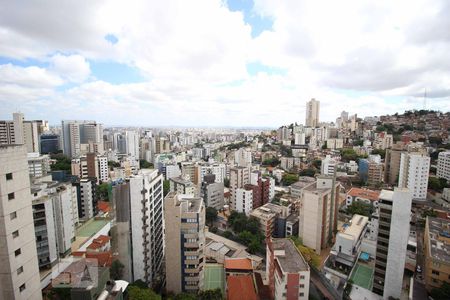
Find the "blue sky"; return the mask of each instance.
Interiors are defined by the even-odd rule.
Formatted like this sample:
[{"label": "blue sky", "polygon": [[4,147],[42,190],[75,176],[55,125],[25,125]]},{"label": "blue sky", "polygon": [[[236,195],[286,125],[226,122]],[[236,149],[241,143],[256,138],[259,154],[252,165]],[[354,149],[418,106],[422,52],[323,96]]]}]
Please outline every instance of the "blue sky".
[{"label": "blue sky", "polygon": [[[423,108],[423,89],[429,90],[428,108],[450,111],[450,66],[447,62],[450,49],[449,36],[439,28],[449,28],[450,3],[442,0],[431,3],[423,0],[390,3],[365,1],[331,2],[320,0],[254,0],[201,0],[190,2],[179,0],[158,1],[132,0],[128,2],[99,0],[94,4],[67,1],[59,8],[49,3],[30,1],[26,9],[14,1],[5,3],[0,17],[0,119],[9,119],[15,110],[23,111],[29,119],[45,118],[55,125],[62,119],[94,119],[107,125],[160,126],[271,126],[304,121],[305,104],[311,97],[321,101],[321,120],[333,121],[343,109],[362,117]],[[70,15],[62,16],[59,9],[70,11]]]}]

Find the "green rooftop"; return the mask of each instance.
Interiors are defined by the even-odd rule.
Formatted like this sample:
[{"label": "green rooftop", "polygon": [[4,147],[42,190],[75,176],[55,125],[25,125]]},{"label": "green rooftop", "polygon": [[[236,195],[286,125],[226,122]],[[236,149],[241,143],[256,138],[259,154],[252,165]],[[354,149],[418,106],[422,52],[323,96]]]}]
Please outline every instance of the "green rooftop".
[{"label": "green rooftop", "polygon": [[371,290],[372,289],[373,277],[374,270],[372,268],[357,263],[357,264],[352,274],[350,279],[353,281],[353,284],[369,290]]},{"label": "green rooftop", "polygon": [[204,286],[204,290],[208,290],[221,289],[221,290],[224,295],[225,291],[225,273],[224,268],[222,264],[207,264],[205,265]]},{"label": "green rooftop", "polygon": [[90,237],[96,233],[107,224],[111,220],[107,219],[97,219],[93,218],[87,222],[77,229],[76,236],[81,237]]}]

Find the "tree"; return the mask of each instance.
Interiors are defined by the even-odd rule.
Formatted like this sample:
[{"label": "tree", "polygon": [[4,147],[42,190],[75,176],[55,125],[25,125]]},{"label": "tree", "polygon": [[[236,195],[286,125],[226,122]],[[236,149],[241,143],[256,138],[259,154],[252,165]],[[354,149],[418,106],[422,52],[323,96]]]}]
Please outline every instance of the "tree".
[{"label": "tree", "polygon": [[120,167],[120,163],[119,162],[109,161],[108,160],[108,165],[111,169],[115,167]]},{"label": "tree", "polygon": [[217,211],[214,207],[207,207],[205,213],[206,217],[206,221],[212,226],[213,223],[217,217],[218,212]]},{"label": "tree", "polygon": [[198,299],[196,294],[184,292],[183,293],[177,294],[174,298],[174,300],[196,300]]},{"label": "tree", "polygon": [[170,191],[170,181],[168,180],[164,180],[163,183],[163,193],[165,197]]},{"label": "tree", "polygon": [[369,217],[373,213],[373,209],[372,204],[365,203],[361,201],[353,201],[352,204],[347,207],[347,213],[352,215],[357,214]]},{"label": "tree", "polygon": [[215,290],[210,290],[200,291],[198,294],[198,299],[203,300],[220,300],[223,298],[221,289],[213,289]]},{"label": "tree", "polygon": [[440,288],[436,288],[431,290],[431,294],[432,298],[437,300],[446,299],[450,299],[450,283],[444,281]]},{"label": "tree", "polygon": [[109,201],[109,191],[108,193],[109,187],[109,183],[103,183],[98,185],[97,186],[97,193],[99,197],[99,199],[106,201]]},{"label": "tree", "polygon": [[440,191],[442,189],[440,180],[436,177],[429,177],[428,183],[428,187],[433,190],[436,191]]},{"label": "tree", "polygon": [[384,159],[386,154],[386,150],[379,149],[375,149],[373,150],[372,150],[371,154],[374,155],[378,154],[380,155],[382,159]]},{"label": "tree", "polygon": [[139,159],[140,168],[142,169],[146,169],[153,168],[153,164],[152,164],[146,160],[142,159],[140,161]]},{"label": "tree", "polygon": [[111,278],[115,280],[119,280],[122,279],[123,275],[123,271],[125,266],[118,260],[114,260],[111,265],[110,270],[110,274]]},{"label": "tree", "polygon": [[299,175],[302,176],[314,177],[316,172],[314,169],[313,169],[307,168],[309,169],[305,169],[301,171],[300,171]]},{"label": "tree", "polygon": [[224,186],[228,188],[230,187],[230,179],[229,178],[225,178],[224,181]]},{"label": "tree", "polygon": [[150,289],[148,288],[142,288],[134,285],[130,285],[127,289],[128,290],[129,300],[160,300],[161,296],[158,295]]},{"label": "tree", "polygon": [[288,173],[283,175],[282,180],[283,185],[288,186],[289,186],[294,183],[298,181],[298,175],[294,174],[290,174]]},{"label": "tree", "polygon": [[223,235],[225,238],[230,239],[234,236],[233,235],[231,231],[228,230],[224,232]]},{"label": "tree", "polygon": [[71,159],[63,154],[59,153],[57,154],[55,154],[51,155],[51,158],[56,160],[56,163],[52,164],[51,166],[51,170],[54,171],[59,170],[67,172],[70,172],[71,170]]}]

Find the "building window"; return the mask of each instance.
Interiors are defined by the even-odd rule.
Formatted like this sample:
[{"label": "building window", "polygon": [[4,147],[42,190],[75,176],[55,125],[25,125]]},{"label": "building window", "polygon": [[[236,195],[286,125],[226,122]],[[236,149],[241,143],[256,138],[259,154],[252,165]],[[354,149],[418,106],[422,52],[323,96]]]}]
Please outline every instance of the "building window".
[{"label": "building window", "polygon": [[17,230],[12,233],[13,238],[15,238],[19,236],[19,231]]},{"label": "building window", "polygon": [[6,176],[6,180],[12,180],[13,178],[13,174],[11,173],[7,173]]},{"label": "building window", "polygon": [[303,297],[304,295],[304,293],[302,292],[298,294],[300,295],[298,296]]},{"label": "building window", "polygon": [[438,276],[439,276],[440,272],[439,274],[439,271],[432,270],[432,274]]},{"label": "building window", "polygon": [[300,275],[300,279],[305,279],[305,276],[304,275]]},{"label": "building window", "polygon": [[11,213],[10,214],[10,220],[12,220],[16,218],[17,218],[17,212],[13,212]]},{"label": "building window", "polygon": [[8,196],[8,200],[13,200],[15,197],[14,191],[13,193],[9,193]]},{"label": "building window", "polygon": [[19,287],[20,292],[24,291],[26,288],[25,283],[23,284]]},{"label": "building window", "polygon": [[16,257],[20,255],[21,253],[21,249],[20,248],[16,250],[15,249],[15,253],[14,251]]},{"label": "building window", "polygon": [[23,266],[21,266],[21,267],[17,269],[17,275],[21,274],[22,272],[23,274]]},{"label": "building window", "polygon": [[300,288],[304,288],[304,284],[300,284],[299,287]]}]

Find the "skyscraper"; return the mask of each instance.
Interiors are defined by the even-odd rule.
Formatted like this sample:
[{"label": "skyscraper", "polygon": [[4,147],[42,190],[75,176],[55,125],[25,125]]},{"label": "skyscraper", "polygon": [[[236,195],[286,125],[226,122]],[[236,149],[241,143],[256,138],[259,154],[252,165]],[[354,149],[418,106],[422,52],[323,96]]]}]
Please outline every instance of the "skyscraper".
[{"label": "skyscraper", "polygon": [[11,145],[0,145],[0,262],[0,299],[42,299],[34,228],[27,160],[27,151],[25,146]]},{"label": "skyscraper", "polygon": [[202,288],[203,280],[203,272],[205,261],[204,257],[205,235],[204,231],[205,227],[205,211],[203,199],[171,192],[164,198],[164,208],[165,222],[170,225],[166,227],[166,288],[168,292],[178,293],[183,292],[196,292]]},{"label": "skyscraper", "polygon": [[96,121],[74,120],[62,120],[62,137],[63,153],[71,157],[76,157],[82,154],[82,145],[84,145],[83,149],[88,149],[84,152],[94,152],[102,154],[104,152],[103,141],[103,129],[102,125],[95,122]]},{"label": "skyscraper", "polygon": [[375,269],[373,281],[373,292],[383,296],[384,299],[391,298],[400,298],[402,287],[403,277],[410,226],[412,198],[410,191],[406,188],[397,188],[393,191],[382,190],[379,198],[379,222],[376,253]]},{"label": "skyscraper", "polygon": [[306,116],[305,125],[311,127],[317,127],[319,123],[320,103],[321,102],[317,101],[313,98],[311,100],[306,103]]},{"label": "skyscraper", "polygon": [[430,166],[430,157],[422,153],[402,153],[401,158],[399,176],[399,187],[405,187],[409,189],[412,195],[413,199],[425,200],[427,196],[427,191],[429,174]]}]

